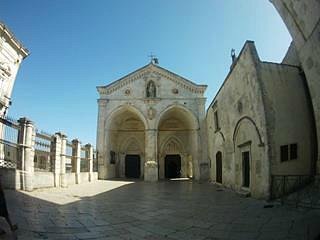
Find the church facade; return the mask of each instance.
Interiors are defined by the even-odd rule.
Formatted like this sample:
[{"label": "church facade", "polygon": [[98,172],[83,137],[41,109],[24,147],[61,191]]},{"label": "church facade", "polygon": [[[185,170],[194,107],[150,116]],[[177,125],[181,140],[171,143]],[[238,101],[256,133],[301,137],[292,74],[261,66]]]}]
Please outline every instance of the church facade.
[{"label": "church facade", "polygon": [[106,179],[115,177],[138,178],[148,181],[154,181],[167,178],[193,178],[198,180],[208,178],[209,170],[207,152],[203,146],[206,141],[206,121],[204,93],[207,87],[206,85],[198,85],[159,66],[153,62],[106,86],[97,87],[100,97],[98,101],[98,119],[97,142],[99,173],[99,178]]}]

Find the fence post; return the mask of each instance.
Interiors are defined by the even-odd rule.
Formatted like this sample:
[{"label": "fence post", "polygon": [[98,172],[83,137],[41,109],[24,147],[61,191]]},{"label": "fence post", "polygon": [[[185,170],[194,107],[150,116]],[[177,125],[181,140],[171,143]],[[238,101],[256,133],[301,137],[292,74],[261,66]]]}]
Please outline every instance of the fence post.
[{"label": "fence post", "polygon": [[66,135],[60,132],[56,134],[58,134],[60,135],[61,141],[61,160],[60,181],[60,186],[63,187],[67,187],[66,176],[65,177],[66,171],[66,153],[67,137]]},{"label": "fence post", "polygon": [[21,155],[21,171],[22,169],[21,178],[22,182],[21,183],[21,188],[24,190],[28,191],[32,191],[33,189],[34,167],[34,156],[35,134],[35,130],[33,122],[26,118],[20,118],[18,121],[20,126],[19,137],[19,143],[21,147],[20,151]]},{"label": "fence post", "polygon": [[55,187],[59,187],[60,185],[60,181],[61,163],[61,138],[59,134],[57,133],[56,133],[52,136],[51,145],[51,154],[52,162],[51,162],[53,169],[52,168],[54,175],[54,185]]},{"label": "fence post", "polygon": [[86,151],[86,156],[89,166],[89,180],[90,182],[93,181],[93,146],[91,144],[87,144],[85,145]]},{"label": "fence post", "polygon": [[81,144],[79,140],[78,139],[74,139],[73,141],[72,139],[72,146],[73,144],[72,151],[72,156],[73,160],[72,165],[73,171],[75,172],[76,180],[76,184],[79,184],[80,182],[80,173],[81,155]]}]

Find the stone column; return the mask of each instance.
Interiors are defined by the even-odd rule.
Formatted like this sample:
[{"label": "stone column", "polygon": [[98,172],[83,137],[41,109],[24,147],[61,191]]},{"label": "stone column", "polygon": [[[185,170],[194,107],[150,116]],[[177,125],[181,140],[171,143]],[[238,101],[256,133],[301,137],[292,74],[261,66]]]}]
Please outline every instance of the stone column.
[{"label": "stone column", "polygon": [[64,134],[60,132],[55,134],[58,134],[60,136],[61,142],[60,160],[60,186],[63,187],[67,187],[66,176],[66,152],[67,136]]},{"label": "stone column", "polygon": [[86,153],[86,158],[88,162],[89,168],[89,180],[90,182],[94,180],[93,175],[93,146],[91,144],[87,144],[85,145]]},{"label": "stone column", "polygon": [[106,109],[108,100],[106,99],[99,99],[98,102],[98,111],[97,132],[97,140],[96,145],[98,156],[98,178],[101,179],[107,179],[107,154],[109,153],[106,148],[108,147],[108,143],[106,143],[106,135],[108,135],[108,133],[105,127]]},{"label": "stone column", "polygon": [[33,122],[29,120],[26,118],[20,118],[18,121],[20,126],[19,137],[19,142],[21,149],[20,154],[21,152],[21,181],[22,179],[21,186],[22,190],[31,191],[33,190],[34,167],[34,156],[35,134],[35,130]]},{"label": "stone column", "polygon": [[144,175],[144,180],[147,181],[153,182],[158,180],[158,171],[157,150],[157,130],[155,129],[146,129],[145,136],[145,154]]},{"label": "stone column", "polygon": [[51,145],[51,157],[52,165],[54,176],[54,185],[55,187],[59,187],[60,186],[60,182],[61,164],[61,136],[57,133],[52,136]]},{"label": "stone column", "polygon": [[73,141],[72,139],[72,168],[74,173],[75,171],[76,183],[77,184],[81,183],[80,182],[80,172],[81,154],[81,144],[79,140],[78,139],[74,139]]}]

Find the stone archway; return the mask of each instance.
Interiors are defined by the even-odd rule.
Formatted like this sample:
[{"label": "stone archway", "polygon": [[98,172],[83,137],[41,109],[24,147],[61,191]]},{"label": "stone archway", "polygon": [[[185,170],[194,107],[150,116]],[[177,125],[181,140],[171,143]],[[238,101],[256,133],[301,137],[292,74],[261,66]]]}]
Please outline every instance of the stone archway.
[{"label": "stone archway", "polygon": [[107,118],[105,129],[105,155],[106,157],[103,171],[105,171],[107,178],[118,177],[126,177],[126,157],[127,155],[139,157],[139,177],[143,178],[144,166],[145,131],[147,123],[142,113],[139,112],[136,108],[129,106],[122,106],[113,111],[112,114]]},{"label": "stone archway", "polygon": [[[170,171],[166,162],[171,155],[173,161],[176,163],[171,165],[176,167],[179,172],[175,176],[180,177],[199,178],[199,166],[198,161],[199,157],[198,153],[199,139],[198,124],[197,120],[191,111],[182,106],[170,106],[160,114],[157,122],[158,130],[158,164],[159,178],[163,180],[166,176],[166,171]],[[180,163],[180,166],[176,166]]]},{"label": "stone archway", "polygon": [[266,195],[269,190],[269,170],[268,161],[264,161],[265,151],[264,145],[262,141],[261,135],[255,123],[251,118],[247,117],[242,117],[235,126],[233,138],[234,148],[234,156],[235,182],[237,183],[236,187],[238,190],[243,189],[250,191],[253,195],[260,196]]},{"label": "stone archway", "polygon": [[[184,150],[182,141],[176,137],[174,136],[168,136],[163,142],[160,148],[159,155],[159,178],[161,179],[175,177],[192,177],[192,171],[190,174],[190,171],[188,167],[190,164],[190,162],[188,166],[188,160],[187,155]],[[171,165],[176,166],[177,170],[169,169],[167,168]],[[177,172],[176,172],[176,176],[172,176],[172,173],[167,173],[174,171],[179,171]]]},{"label": "stone archway", "polygon": [[[144,169],[143,165],[144,161],[143,142],[138,138],[134,136],[131,136],[123,142],[124,143],[120,146],[119,157],[119,168],[118,166],[119,176],[122,178],[127,177],[142,178],[143,176]],[[134,175],[133,172],[137,172]]]}]

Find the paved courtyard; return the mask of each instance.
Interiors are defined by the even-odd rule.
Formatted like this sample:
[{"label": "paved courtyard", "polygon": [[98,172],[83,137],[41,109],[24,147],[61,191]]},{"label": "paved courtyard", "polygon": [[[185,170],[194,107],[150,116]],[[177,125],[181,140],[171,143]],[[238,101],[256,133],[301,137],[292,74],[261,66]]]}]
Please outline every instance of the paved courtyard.
[{"label": "paved courtyard", "polygon": [[[188,181],[172,181],[154,183],[121,181],[97,181],[97,182],[72,186],[65,189],[52,189],[38,190],[30,193],[13,191],[6,191],[9,208],[13,220],[18,223],[17,239],[72,239],[148,239],[152,240],[169,239],[230,239],[245,240],[256,239],[260,240],[285,239],[314,239],[315,231],[320,231],[320,211],[293,208],[276,205],[271,208],[266,207],[266,202],[249,198],[245,198],[231,191],[219,188],[212,184],[206,183],[202,184]],[[10,236],[0,236],[7,240]]]}]

